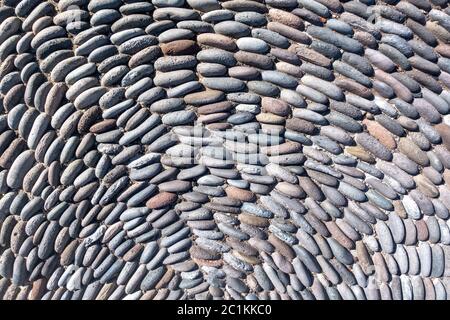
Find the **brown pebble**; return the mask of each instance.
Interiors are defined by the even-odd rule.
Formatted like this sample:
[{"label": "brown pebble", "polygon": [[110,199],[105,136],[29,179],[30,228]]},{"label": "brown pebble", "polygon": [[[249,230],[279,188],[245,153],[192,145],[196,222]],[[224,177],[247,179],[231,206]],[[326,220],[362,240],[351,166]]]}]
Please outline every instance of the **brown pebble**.
[{"label": "brown pebble", "polygon": [[60,258],[60,262],[62,266],[66,266],[70,265],[73,261],[74,260],[75,252],[79,244],[77,240],[73,240],[69,245],[68,244],[62,253],[61,252]]},{"label": "brown pebble", "polygon": [[214,260],[210,260],[195,258],[193,258],[193,261],[197,264],[201,266],[214,267],[219,267],[223,265],[223,261],[222,259]]},{"label": "brown pebble", "polygon": [[261,262],[259,258],[247,255],[235,250],[233,250],[232,253],[236,258],[245,262],[249,264],[255,265],[260,263]]},{"label": "brown pebble", "polygon": [[444,182],[448,185],[450,185],[450,170],[446,169],[445,168],[443,175]]},{"label": "brown pebble", "polygon": [[434,128],[437,130],[441,137],[443,143],[448,150],[450,150],[450,127],[447,125],[443,123],[436,125]]},{"label": "brown pebble", "polygon": [[269,221],[267,219],[249,214],[243,213],[242,213],[238,215],[239,220],[243,223],[254,226],[261,227],[266,227],[269,225]]},{"label": "brown pebble", "polygon": [[12,164],[19,154],[23,151],[27,149],[27,145],[25,141],[23,139],[19,138],[12,141],[9,145],[9,146],[3,153],[0,157],[0,166],[6,169],[9,169]]},{"label": "brown pebble", "polygon": [[312,123],[302,119],[296,118],[286,119],[286,129],[287,129],[307,134],[313,134],[315,130],[315,126]]},{"label": "brown pebble", "polygon": [[116,289],[117,288],[117,284],[115,282],[111,282],[104,285],[100,291],[95,299],[96,300],[107,300]]},{"label": "brown pebble", "polygon": [[450,58],[450,45],[442,43],[440,44],[434,48],[436,51],[438,53],[443,56],[447,58]]},{"label": "brown pebble", "polygon": [[394,210],[397,214],[400,217],[404,219],[408,218],[407,217],[407,214],[401,201],[399,200],[394,200],[393,202]]},{"label": "brown pebble", "polygon": [[282,271],[288,274],[290,274],[295,273],[294,269],[291,263],[282,255],[277,252],[274,252],[272,255],[273,260],[277,267]]},{"label": "brown pebble", "polygon": [[245,241],[240,241],[235,238],[228,237],[226,240],[226,243],[231,246],[234,250],[236,250],[246,255],[253,256],[257,256],[258,254],[258,250],[257,250]]},{"label": "brown pebble", "polygon": [[172,204],[177,201],[177,195],[173,193],[166,192],[162,192],[153,197],[147,201],[146,206],[151,209],[157,209],[162,208],[171,204]]},{"label": "brown pebble", "polygon": [[220,259],[220,254],[216,252],[204,249],[204,248],[197,246],[193,245],[189,250],[192,257],[196,259],[209,260],[215,260]]},{"label": "brown pebble", "polygon": [[299,17],[293,14],[283,10],[275,9],[271,8],[269,11],[269,16],[272,21],[275,21],[294,28],[300,30],[304,30],[304,25],[303,20]]},{"label": "brown pebble", "polygon": [[140,300],[153,300],[157,294],[157,290],[151,289],[153,290],[150,290],[146,292],[141,296]]},{"label": "brown pebble", "polygon": [[273,65],[273,63],[272,59],[268,56],[249,52],[243,51],[239,51],[234,54],[234,58],[238,61],[243,64],[245,64],[262,69],[271,69]]},{"label": "brown pebble", "polygon": [[373,272],[373,264],[372,259],[363,241],[357,241],[356,244],[356,255],[358,259],[358,261],[363,269],[367,274],[372,274]]},{"label": "brown pebble", "polygon": [[355,40],[356,40],[365,46],[369,47],[369,48],[373,49],[377,48],[377,41],[370,33],[363,31],[356,31],[353,36]]},{"label": "brown pebble", "polygon": [[184,97],[184,100],[186,104],[190,104],[195,106],[215,103],[221,100],[222,100],[223,96],[224,96],[223,92],[215,90],[205,90],[207,91],[202,91],[189,94]]},{"label": "brown pebble", "polygon": [[427,241],[429,236],[429,233],[426,222],[422,219],[423,220],[416,220],[414,221],[416,226],[417,232],[417,237],[419,241]]},{"label": "brown pebble", "polygon": [[412,141],[408,138],[401,138],[398,144],[398,148],[400,152],[406,155],[407,157],[415,162],[420,165],[425,166],[429,165],[429,160],[427,154],[422,150]]},{"label": "brown pebble", "polygon": [[263,97],[261,101],[261,103],[263,111],[275,114],[281,116],[287,116],[289,115],[291,110],[288,104],[282,100],[268,97]]},{"label": "brown pebble", "polygon": [[279,145],[270,146],[266,147],[260,147],[261,154],[262,153],[269,155],[288,154],[289,154],[301,152],[302,148],[302,146],[300,143],[292,141],[288,141]]},{"label": "brown pebble", "polygon": [[258,121],[259,122],[263,124],[268,124],[283,125],[285,121],[285,118],[271,113],[261,113],[257,115],[256,118]]},{"label": "brown pebble", "polygon": [[95,106],[86,110],[81,117],[78,123],[78,128],[77,126],[78,131],[80,134],[84,134],[90,131],[91,126],[93,126],[101,117],[102,110],[99,106]]},{"label": "brown pebble", "polygon": [[436,187],[425,175],[421,174],[420,174],[414,177],[414,179],[418,188],[424,195],[428,197],[435,198],[439,196],[439,191]]},{"label": "brown pebble", "polygon": [[393,151],[396,147],[396,143],[391,133],[385,128],[378,123],[374,121],[370,121],[364,118],[363,123],[364,124],[365,124],[368,131],[368,132],[385,146]]},{"label": "brown pebble", "polygon": [[353,93],[366,99],[368,99],[372,100],[373,96],[372,91],[368,88],[362,85],[351,79],[344,77],[338,77],[334,80],[334,84],[335,84],[343,90]]},{"label": "brown pebble", "polygon": [[141,254],[141,253],[144,248],[143,244],[137,243],[129,250],[126,253],[123,257],[123,260],[129,262],[127,261],[132,261]]},{"label": "brown pebble", "polygon": [[46,287],[47,281],[44,277],[33,282],[31,291],[30,292],[28,296],[28,299],[31,300],[40,300],[46,290]]},{"label": "brown pebble", "polygon": [[236,66],[229,69],[228,70],[228,75],[233,78],[236,78],[244,80],[249,80],[258,78],[260,75],[260,71],[257,69],[253,67],[245,66]]},{"label": "brown pebble", "polygon": [[317,52],[305,45],[301,44],[293,44],[288,50],[295,53],[303,60],[313,63],[322,67],[329,68],[331,64],[331,60],[328,58]]},{"label": "brown pebble", "polygon": [[345,148],[345,150],[346,152],[364,161],[370,163],[375,163],[375,159],[372,155],[365,151],[366,150],[359,146],[349,146]]},{"label": "brown pebble", "polygon": [[268,239],[269,243],[270,243],[274,246],[276,250],[284,256],[292,260],[296,257],[296,255],[292,248],[284,242],[272,234],[270,232]]},{"label": "brown pebble", "polygon": [[156,285],[155,288],[156,290],[166,287],[173,277],[174,277],[175,273],[173,269],[168,269],[164,275]]},{"label": "brown pebble", "polygon": [[235,44],[235,40],[229,37],[223,35],[211,33],[204,33],[197,36],[197,40],[198,44],[217,48],[229,51],[233,51],[237,50],[237,45]]},{"label": "brown pebble", "polygon": [[116,128],[116,120],[114,119],[106,119],[102,121],[92,125],[89,130],[92,133],[97,134],[109,131]]},{"label": "brown pebble", "polygon": [[233,186],[230,186],[225,189],[225,191],[228,197],[246,202],[250,202],[254,200],[256,198],[255,197],[254,193],[248,190],[238,188]]},{"label": "brown pebble", "polygon": [[354,248],[354,244],[352,240],[346,236],[336,223],[333,221],[327,221],[329,222],[325,222],[327,228],[330,232],[333,238],[341,244],[341,245],[350,250]]},{"label": "brown pebble", "polygon": [[217,113],[230,111],[233,107],[232,103],[228,101],[222,101],[224,102],[219,102],[202,106],[197,109],[197,113],[204,115]]}]

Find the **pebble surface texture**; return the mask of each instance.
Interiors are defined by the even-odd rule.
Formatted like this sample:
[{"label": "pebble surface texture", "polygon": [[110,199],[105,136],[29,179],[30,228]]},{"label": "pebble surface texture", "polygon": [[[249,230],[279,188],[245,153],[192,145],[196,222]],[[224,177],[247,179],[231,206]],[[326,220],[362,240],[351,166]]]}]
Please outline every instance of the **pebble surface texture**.
[{"label": "pebble surface texture", "polygon": [[0,0],[0,299],[158,300],[165,299],[289,300],[342,299],[447,300],[450,296],[450,8],[448,0],[228,0],[129,0]]}]

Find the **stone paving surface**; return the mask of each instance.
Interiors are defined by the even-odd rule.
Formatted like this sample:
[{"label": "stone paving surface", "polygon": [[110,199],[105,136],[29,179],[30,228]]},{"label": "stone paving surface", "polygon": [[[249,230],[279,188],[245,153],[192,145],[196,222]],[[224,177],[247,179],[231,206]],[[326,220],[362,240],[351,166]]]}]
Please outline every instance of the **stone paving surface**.
[{"label": "stone paving surface", "polygon": [[0,0],[0,299],[207,299],[290,300],[333,299],[448,299],[450,292],[450,8],[448,0],[230,0],[157,0],[149,1],[95,0]]}]

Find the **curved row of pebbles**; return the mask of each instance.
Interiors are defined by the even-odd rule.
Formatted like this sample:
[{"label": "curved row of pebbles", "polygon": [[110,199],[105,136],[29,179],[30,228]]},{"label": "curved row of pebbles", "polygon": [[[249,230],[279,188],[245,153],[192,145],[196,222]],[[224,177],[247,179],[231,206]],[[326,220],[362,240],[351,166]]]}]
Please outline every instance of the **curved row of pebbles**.
[{"label": "curved row of pebbles", "polygon": [[448,299],[450,295],[450,104],[450,7],[447,0],[230,0],[162,0],[142,1],[106,0],[2,0],[0,14],[0,299],[296,299]]}]

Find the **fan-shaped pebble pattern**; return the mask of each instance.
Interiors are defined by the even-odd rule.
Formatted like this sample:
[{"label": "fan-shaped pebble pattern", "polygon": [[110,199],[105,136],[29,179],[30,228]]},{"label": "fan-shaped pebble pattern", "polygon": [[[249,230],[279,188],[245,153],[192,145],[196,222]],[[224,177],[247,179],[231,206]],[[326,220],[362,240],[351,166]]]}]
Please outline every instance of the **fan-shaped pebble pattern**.
[{"label": "fan-shaped pebble pattern", "polygon": [[450,295],[450,117],[450,8],[447,1],[427,0],[230,0],[170,0],[137,1],[115,0],[3,0],[0,7],[0,299],[284,299],[447,299]]}]

